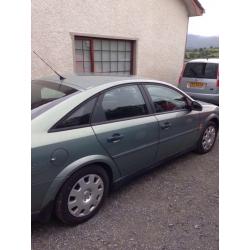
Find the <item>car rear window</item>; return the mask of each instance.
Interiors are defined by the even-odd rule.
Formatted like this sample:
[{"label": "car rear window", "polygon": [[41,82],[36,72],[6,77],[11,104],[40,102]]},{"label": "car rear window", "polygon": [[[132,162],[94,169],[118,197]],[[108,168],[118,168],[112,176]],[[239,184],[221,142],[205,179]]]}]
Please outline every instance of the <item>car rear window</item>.
[{"label": "car rear window", "polygon": [[31,108],[32,110],[43,105],[53,101],[58,100],[71,94],[76,92],[77,90],[75,89],[65,85],[47,81],[33,80],[31,86]]},{"label": "car rear window", "polygon": [[183,77],[194,78],[200,78],[215,79],[217,78],[218,66],[218,64],[216,63],[187,63],[185,69],[183,73]]}]

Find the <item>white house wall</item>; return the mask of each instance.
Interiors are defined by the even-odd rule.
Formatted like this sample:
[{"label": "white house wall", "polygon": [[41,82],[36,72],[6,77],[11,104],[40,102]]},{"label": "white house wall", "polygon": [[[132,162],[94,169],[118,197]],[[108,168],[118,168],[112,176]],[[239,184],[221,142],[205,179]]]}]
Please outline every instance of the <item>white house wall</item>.
[{"label": "white house wall", "polygon": [[[54,67],[58,71],[64,73],[70,73],[74,72],[74,55],[72,34],[77,34],[118,38],[132,39],[136,40],[136,56],[135,73],[139,75],[166,81],[176,84],[182,67],[184,54],[188,21],[188,15],[187,10],[182,0],[32,0],[32,49],[36,51]],[[32,52],[32,79],[52,74],[52,71],[46,66]]]}]

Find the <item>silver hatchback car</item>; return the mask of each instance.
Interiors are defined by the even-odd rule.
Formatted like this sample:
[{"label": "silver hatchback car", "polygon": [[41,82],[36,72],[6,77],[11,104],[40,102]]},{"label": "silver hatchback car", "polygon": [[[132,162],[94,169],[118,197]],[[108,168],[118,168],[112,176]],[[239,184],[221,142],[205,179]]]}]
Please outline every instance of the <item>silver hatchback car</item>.
[{"label": "silver hatchback car", "polygon": [[219,105],[219,59],[196,59],[188,62],[184,65],[183,70],[181,74],[179,79],[179,83],[178,87],[189,95],[195,99]]}]

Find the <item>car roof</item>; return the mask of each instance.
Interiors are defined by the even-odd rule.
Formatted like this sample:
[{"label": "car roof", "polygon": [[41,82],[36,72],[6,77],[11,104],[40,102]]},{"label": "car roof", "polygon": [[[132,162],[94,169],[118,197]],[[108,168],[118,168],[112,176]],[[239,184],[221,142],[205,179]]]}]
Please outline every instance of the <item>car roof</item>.
[{"label": "car roof", "polygon": [[218,63],[219,65],[219,59],[217,58],[210,58],[206,59],[194,59],[187,62],[187,63],[191,63],[189,62],[194,63],[201,63],[199,62],[208,63]]},{"label": "car roof", "polygon": [[127,76],[99,75],[81,75],[73,74],[71,75],[62,75],[66,78],[65,79],[61,81],[60,80],[58,76],[51,76],[38,79],[34,79],[37,80],[41,80],[53,82],[70,86],[75,88],[79,90],[87,90],[93,88],[110,83],[117,83],[126,81],[137,80],[135,81],[142,80],[150,80],[147,78],[148,79],[145,78],[133,75],[134,76]]}]

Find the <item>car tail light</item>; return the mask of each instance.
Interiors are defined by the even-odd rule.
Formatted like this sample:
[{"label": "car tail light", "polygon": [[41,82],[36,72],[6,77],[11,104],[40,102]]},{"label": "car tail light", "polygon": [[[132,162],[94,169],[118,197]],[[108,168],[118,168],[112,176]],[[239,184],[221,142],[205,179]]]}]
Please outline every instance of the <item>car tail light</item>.
[{"label": "car tail light", "polygon": [[185,67],[185,63],[182,68],[182,69],[178,82],[178,84],[180,84],[183,74],[183,73]]},{"label": "car tail light", "polygon": [[219,68],[218,66],[217,77],[216,85],[219,89]]}]

